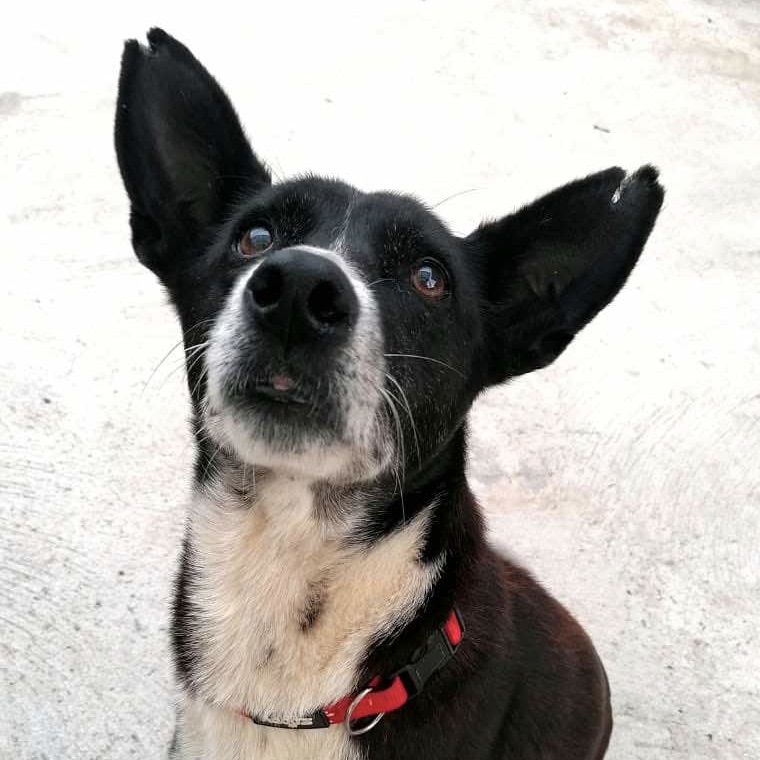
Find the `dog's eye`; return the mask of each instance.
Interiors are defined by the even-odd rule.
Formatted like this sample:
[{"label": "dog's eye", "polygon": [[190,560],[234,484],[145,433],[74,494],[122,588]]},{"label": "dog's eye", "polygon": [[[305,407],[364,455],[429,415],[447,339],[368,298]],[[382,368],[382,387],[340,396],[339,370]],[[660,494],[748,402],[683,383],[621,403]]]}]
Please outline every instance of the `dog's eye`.
[{"label": "dog's eye", "polygon": [[254,257],[260,255],[268,250],[272,245],[273,241],[271,232],[266,227],[258,226],[249,229],[243,233],[237,245],[237,249],[240,254],[247,257]]},{"label": "dog's eye", "polygon": [[443,266],[436,261],[431,259],[426,259],[413,266],[411,273],[411,282],[415,289],[421,294],[429,298],[437,299],[447,294],[448,290],[447,274]]}]

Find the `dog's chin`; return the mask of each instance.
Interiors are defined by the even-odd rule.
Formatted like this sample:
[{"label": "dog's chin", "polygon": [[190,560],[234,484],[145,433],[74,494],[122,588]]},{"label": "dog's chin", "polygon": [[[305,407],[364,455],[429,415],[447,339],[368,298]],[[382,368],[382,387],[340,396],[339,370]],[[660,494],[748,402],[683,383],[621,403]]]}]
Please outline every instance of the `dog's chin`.
[{"label": "dog's chin", "polygon": [[243,464],[273,471],[301,479],[342,483],[369,479],[377,475],[387,464],[386,457],[363,450],[360,446],[344,442],[332,430],[305,431],[253,411],[230,408],[218,410],[207,404],[202,424],[212,440],[238,459]]}]

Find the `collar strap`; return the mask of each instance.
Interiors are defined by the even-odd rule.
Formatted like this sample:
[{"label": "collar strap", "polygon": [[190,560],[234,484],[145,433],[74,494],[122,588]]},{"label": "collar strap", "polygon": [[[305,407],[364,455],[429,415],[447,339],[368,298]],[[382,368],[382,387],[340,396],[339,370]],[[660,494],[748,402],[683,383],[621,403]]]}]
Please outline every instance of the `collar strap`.
[{"label": "collar strap", "polygon": [[[415,652],[412,660],[384,681],[377,676],[363,689],[356,693],[347,695],[336,702],[309,715],[284,722],[268,721],[249,713],[241,713],[256,724],[273,727],[300,729],[325,728],[335,724],[344,723],[352,736],[362,734],[372,729],[382,718],[385,713],[396,711],[423,691],[426,683],[433,674],[444,667],[455,654],[463,638],[465,630],[461,616],[455,607],[443,625],[431,634],[423,646]],[[359,728],[353,725],[355,721],[369,718],[373,719]]]}]

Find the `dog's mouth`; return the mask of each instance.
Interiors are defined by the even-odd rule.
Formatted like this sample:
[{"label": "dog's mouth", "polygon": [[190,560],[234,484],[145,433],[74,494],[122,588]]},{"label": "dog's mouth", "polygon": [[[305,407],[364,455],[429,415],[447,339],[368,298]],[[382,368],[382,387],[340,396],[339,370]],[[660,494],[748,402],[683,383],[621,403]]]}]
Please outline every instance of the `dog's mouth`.
[{"label": "dog's mouth", "polygon": [[297,406],[305,406],[310,403],[308,397],[298,389],[296,383],[290,376],[282,374],[272,375],[270,380],[256,382],[250,387],[249,394],[253,400],[262,400],[281,404]]},{"label": "dog's mouth", "polygon": [[[249,286],[252,275],[246,272],[230,295],[211,332],[206,356],[207,378],[203,420],[210,437],[236,454],[242,462],[323,478],[367,477],[386,465],[394,451],[382,405],[382,335],[370,295],[364,294],[365,307],[355,309],[354,321],[338,330],[332,326],[314,328],[310,301],[282,315],[269,313],[275,304],[266,303],[267,293],[258,293],[253,314]],[[302,274],[297,261],[281,267],[281,277],[299,278]],[[284,328],[275,318],[290,318],[292,331],[279,335]],[[341,287],[364,288],[360,281],[342,283]]]}]

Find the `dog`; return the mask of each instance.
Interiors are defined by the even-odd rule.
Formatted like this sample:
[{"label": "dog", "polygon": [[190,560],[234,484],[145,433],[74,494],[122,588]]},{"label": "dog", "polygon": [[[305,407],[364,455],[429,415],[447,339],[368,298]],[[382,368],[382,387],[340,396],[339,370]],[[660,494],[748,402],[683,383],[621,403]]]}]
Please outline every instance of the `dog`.
[{"label": "dog", "polygon": [[251,148],[226,93],[186,47],[161,29],[151,29],[146,46],[127,40],[123,53],[115,125],[117,159],[129,200],[132,243],[138,259],[160,278],[181,323],[197,453],[192,497],[173,607],[172,641],[178,684],[177,722],[169,756],[186,760],[602,760],[612,728],[609,686],[602,663],[584,629],[526,571],[491,547],[465,474],[467,413],[480,391],[554,362],[583,327],[616,296],[630,274],[656,221],[664,196],[656,168],[647,165],[630,174],[613,167],[565,185],[517,211],[458,238],[421,201],[393,192],[363,192],[339,180],[306,176],[276,183]]}]

